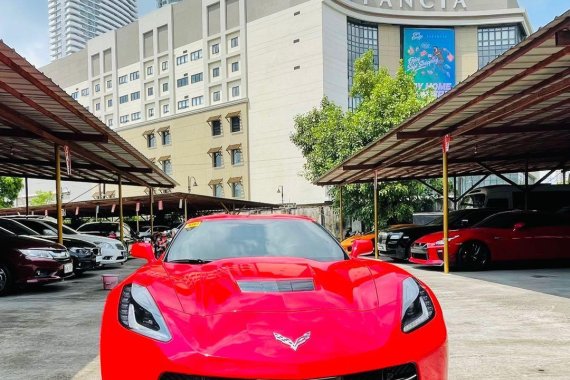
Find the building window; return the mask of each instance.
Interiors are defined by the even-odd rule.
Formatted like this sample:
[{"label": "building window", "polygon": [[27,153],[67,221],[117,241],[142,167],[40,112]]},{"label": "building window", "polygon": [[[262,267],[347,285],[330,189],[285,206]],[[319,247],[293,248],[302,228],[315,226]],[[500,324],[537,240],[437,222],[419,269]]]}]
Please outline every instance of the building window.
[{"label": "building window", "polygon": [[107,122],[107,126],[112,127],[113,125],[113,119],[108,119]]},{"label": "building window", "polygon": [[230,150],[232,166],[233,165],[239,165],[243,164],[243,156],[241,148],[237,148],[235,149]]},{"label": "building window", "polygon": [[233,37],[232,39],[231,37],[230,44],[231,48],[235,48],[238,47],[239,42],[238,37]]},{"label": "building window", "polygon": [[217,151],[212,154],[212,164],[214,168],[218,168],[223,166],[223,155],[221,151]]},{"label": "building window", "polygon": [[119,97],[119,102],[120,104],[124,104],[124,103],[128,102],[129,97],[128,95],[124,95]]},{"label": "building window", "polygon": [[223,197],[223,184],[217,184],[213,185],[213,196],[218,197]]},{"label": "building window", "polygon": [[130,81],[136,80],[139,79],[139,71],[136,71],[131,73],[130,72],[129,77]]},{"label": "building window", "polygon": [[147,141],[147,148],[155,148],[156,146],[156,138],[154,133],[151,133],[146,135]]},{"label": "building window", "polygon": [[219,52],[219,45],[218,43],[211,45],[211,50],[212,54],[218,54]]},{"label": "building window", "polygon": [[169,112],[169,104],[164,104],[162,108],[163,114],[168,114]]},{"label": "building window", "polygon": [[168,69],[168,61],[163,61],[161,64],[161,70],[163,71],[167,71]]},{"label": "building window", "polygon": [[124,76],[120,76],[118,79],[119,84],[124,84],[128,82],[128,78],[127,75],[122,75]]},{"label": "building window", "polygon": [[[355,22],[349,21],[347,24],[347,36],[348,58],[348,91],[350,92],[353,83],[354,71],[354,64],[357,59],[369,50],[373,50],[374,64],[377,69],[379,61],[378,44],[378,25],[362,22]],[[348,105],[349,109],[355,109],[360,102],[360,99],[349,97],[348,100]]]},{"label": "building window", "polygon": [[98,111],[100,110],[100,103],[99,102],[95,104],[95,110]]},{"label": "building window", "polygon": [[200,50],[195,51],[190,54],[190,60],[193,61],[197,60],[202,58],[202,49],[198,49]]},{"label": "building window", "polygon": [[153,66],[148,66],[146,70],[147,77],[148,76],[154,75],[153,74]]},{"label": "building window", "polygon": [[107,80],[106,83],[106,87],[107,89],[111,89],[112,87],[112,80]]},{"label": "building window", "polygon": [[191,102],[192,106],[196,106],[204,104],[203,103],[203,96],[199,96],[197,97],[193,97],[191,100]]},{"label": "building window", "polygon": [[162,170],[168,175],[172,175],[172,164],[170,159],[167,159],[162,161]]},{"label": "building window", "polygon": [[244,197],[244,193],[243,184],[240,182],[236,182],[231,184],[232,192],[232,197],[237,198],[242,198]]},{"label": "building window", "polygon": [[195,83],[199,82],[203,80],[203,73],[197,73],[199,74],[195,74],[191,75],[191,83]]},{"label": "building window", "polygon": [[230,119],[231,132],[239,132],[241,129],[241,123],[240,116],[232,116]]},{"label": "building window", "polygon": [[490,62],[508,50],[515,45],[522,41],[525,37],[524,33],[521,28],[515,25],[510,26],[488,27],[482,27],[478,29],[478,64],[480,69],[485,66]]},{"label": "building window", "polygon": [[131,114],[131,121],[139,120],[141,118],[141,114],[140,112],[136,112]]},{"label": "building window", "polygon": [[189,100],[187,99],[184,100],[180,101],[179,100],[177,105],[179,110],[182,109],[188,108],[189,106]]},{"label": "building window", "polygon": [[188,62],[188,55],[186,54],[183,55],[176,58],[176,65],[181,65]]},{"label": "building window", "polygon": [[147,110],[147,114],[149,118],[152,117],[154,117],[154,108],[150,108]]},{"label": "building window", "polygon": [[213,92],[212,96],[213,98],[213,102],[217,102],[220,101],[220,91],[217,91]]},{"label": "building window", "polygon": [[84,88],[86,89],[82,89],[81,92],[81,96],[88,96],[89,94],[89,88]]},{"label": "building window", "polygon": [[221,120],[217,119],[219,120],[214,120],[211,122],[212,130],[212,136],[218,136],[222,134],[222,129]]},{"label": "building window", "polygon": [[148,97],[153,96],[153,87],[148,87],[147,90],[147,95]]},{"label": "building window", "polygon": [[140,99],[140,91],[136,91],[138,92],[134,92],[130,94],[130,100],[132,101]]},{"label": "building window", "polygon": [[95,84],[94,89],[94,91],[97,92],[95,93],[100,92],[100,84]]},{"label": "building window", "polygon": [[188,77],[186,76],[177,80],[177,87],[182,87],[188,85]]},{"label": "building window", "polygon": [[124,116],[120,116],[120,123],[123,124],[128,122],[129,120],[129,116],[127,115],[122,115]]},{"label": "building window", "polygon": [[218,67],[214,67],[212,70],[212,77],[219,77],[220,73],[220,68]]},{"label": "building window", "polygon": [[171,134],[169,130],[167,130],[162,132],[162,145],[171,145]]},{"label": "building window", "polygon": [[162,92],[164,93],[168,92],[168,82],[164,82],[162,85]]},{"label": "building window", "polygon": [[107,108],[111,108],[113,105],[113,101],[112,99],[108,99],[107,102]]},{"label": "building window", "polygon": [[239,71],[239,62],[233,62],[231,65],[231,70],[232,72],[236,72]]},{"label": "building window", "polygon": [[233,87],[232,88],[232,97],[238,97],[240,94],[240,88],[239,86],[235,86]]}]

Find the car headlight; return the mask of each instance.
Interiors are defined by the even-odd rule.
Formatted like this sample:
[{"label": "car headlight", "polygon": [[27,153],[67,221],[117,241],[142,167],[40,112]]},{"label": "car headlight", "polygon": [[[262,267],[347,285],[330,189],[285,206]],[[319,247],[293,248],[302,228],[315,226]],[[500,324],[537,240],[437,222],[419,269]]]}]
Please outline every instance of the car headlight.
[{"label": "car headlight", "polygon": [[83,256],[89,255],[91,254],[91,250],[86,248],[72,247],[68,250],[72,253],[75,253],[76,255]]},{"label": "car headlight", "polygon": [[171,335],[161,314],[154,300],[146,287],[134,283],[123,287],[119,305],[119,321],[125,327],[137,333],[159,341],[166,342],[171,340]]},{"label": "car headlight", "polygon": [[404,333],[408,333],[420,327],[432,319],[435,314],[435,309],[432,301],[427,293],[416,281],[416,280],[410,277],[403,281],[402,325],[402,330]]},{"label": "car headlight", "polygon": [[113,245],[109,244],[111,243],[103,242],[96,242],[93,244],[96,244],[99,248],[104,249],[114,249]]},{"label": "car headlight", "polygon": [[54,257],[50,251],[49,250],[35,249],[20,249],[19,251],[24,255],[28,257],[44,258],[48,258],[51,259]]},{"label": "car headlight", "polygon": [[[443,246],[444,244],[444,240],[442,239],[435,242],[436,247],[437,246]],[[455,239],[459,237],[459,235],[454,235],[456,236],[450,237],[448,238],[448,242],[450,242]]]}]

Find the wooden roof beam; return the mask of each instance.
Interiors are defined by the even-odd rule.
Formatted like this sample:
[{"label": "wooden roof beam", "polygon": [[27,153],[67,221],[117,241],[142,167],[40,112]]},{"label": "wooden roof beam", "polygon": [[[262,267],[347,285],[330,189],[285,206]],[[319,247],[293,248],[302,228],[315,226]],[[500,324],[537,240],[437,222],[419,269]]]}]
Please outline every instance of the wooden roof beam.
[{"label": "wooden roof beam", "polygon": [[[67,141],[95,142],[108,143],[108,137],[104,135],[100,135],[79,133],[53,132],[50,132],[53,136],[59,139]],[[5,137],[10,137],[27,138],[36,139],[39,137],[37,134],[19,129],[14,129],[0,128],[0,136]],[[16,126],[10,125],[14,128]]]}]

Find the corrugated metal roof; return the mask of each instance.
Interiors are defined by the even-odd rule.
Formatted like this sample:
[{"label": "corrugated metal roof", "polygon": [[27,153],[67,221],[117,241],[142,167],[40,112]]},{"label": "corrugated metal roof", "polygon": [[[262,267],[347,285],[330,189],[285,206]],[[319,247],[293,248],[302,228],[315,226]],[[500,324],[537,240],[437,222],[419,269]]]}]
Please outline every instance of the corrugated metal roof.
[{"label": "corrugated metal roof", "polygon": [[157,167],[115,132],[109,128],[7,45],[0,41],[0,145],[4,147],[0,152],[0,175],[35,178],[55,179],[55,145],[68,146],[71,152],[72,175],[67,174],[63,149],[61,149],[62,173],[62,180],[87,182],[116,183],[120,174],[124,184],[151,187],[174,187],[177,183]]},{"label": "corrugated metal roof", "polygon": [[569,40],[570,10],[496,59],[424,109],[384,135],[320,178],[316,184],[325,185],[371,182],[377,172],[380,181],[441,177],[442,167],[442,137],[447,134],[453,136],[448,156],[450,176],[489,174],[490,170],[504,173],[569,168],[570,164],[570,52]]}]

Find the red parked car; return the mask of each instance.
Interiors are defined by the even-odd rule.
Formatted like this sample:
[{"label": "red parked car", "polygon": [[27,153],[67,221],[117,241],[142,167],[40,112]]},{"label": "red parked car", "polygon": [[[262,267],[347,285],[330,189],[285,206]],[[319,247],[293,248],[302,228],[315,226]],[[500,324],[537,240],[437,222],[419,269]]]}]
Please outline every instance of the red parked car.
[{"label": "red parked car", "polygon": [[21,285],[42,284],[59,281],[73,275],[73,264],[69,254],[64,246],[39,238],[19,236],[0,227],[0,296],[7,294],[15,286]]},{"label": "red parked car", "polygon": [[225,215],[202,217],[190,220],[177,234],[162,257],[156,260],[150,243],[138,243],[133,246],[132,256],[148,259],[148,263],[122,282],[109,294],[103,317],[100,348],[102,376],[104,380],[125,378],[145,380],[206,379],[447,379],[447,336],[442,311],[434,295],[427,286],[402,269],[387,263],[356,257],[372,252],[373,246],[370,240],[356,240],[350,257],[326,230],[308,218],[289,216],[247,216]]},{"label": "red parked car", "polygon": [[[449,256],[450,264],[455,266],[473,270],[484,269],[489,266],[491,262],[525,260],[541,260],[570,259],[570,218],[562,214],[551,214],[538,212],[510,211],[498,213],[487,218],[469,229],[453,230],[449,232]],[[410,262],[425,265],[443,265],[443,232],[428,234],[415,241],[412,246]]]}]

